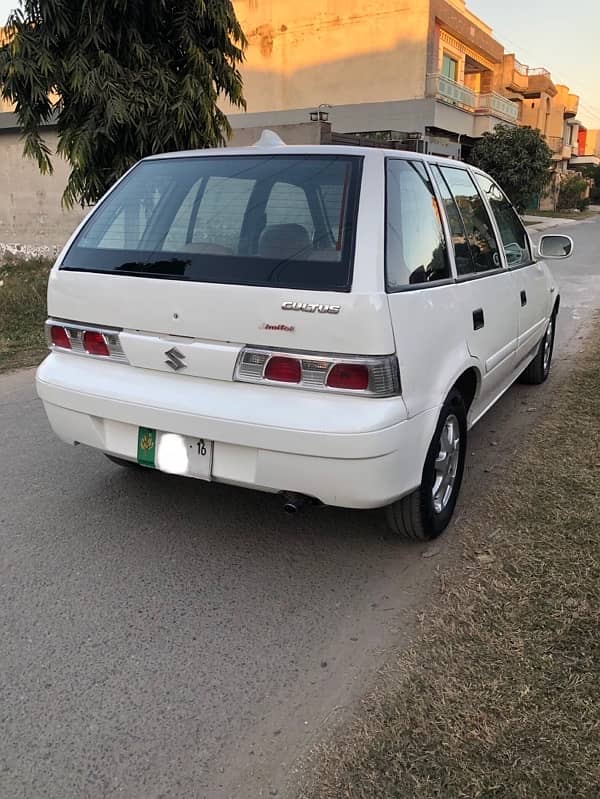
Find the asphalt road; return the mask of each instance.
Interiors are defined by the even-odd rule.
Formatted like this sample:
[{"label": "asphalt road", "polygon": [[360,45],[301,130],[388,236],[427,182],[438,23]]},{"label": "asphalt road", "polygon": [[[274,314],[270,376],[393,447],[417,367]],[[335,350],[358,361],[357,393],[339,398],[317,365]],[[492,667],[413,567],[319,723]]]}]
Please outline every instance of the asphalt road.
[{"label": "asphalt road", "polygon": [[120,470],[94,451],[68,447],[55,440],[35,395],[31,370],[0,377],[0,796],[4,799],[96,799],[121,796],[133,799],[284,796],[299,758],[357,697],[389,646],[401,646],[411,634],[414,616],[435,584],[436,570],[460,533],[460,516],[468,513],[469,497],[481,490],[511,454],[560,379],[566,379],[594,311],[600,306],[600,219],[562,229],[576,238],[577,257],[553,267],[562,285],[562,306],[554,374],[543,389],[514,387],[473,432],[459,516],[430,559],[421,557],[428,547],[401,545],[388,538],[381,514],[322,509],[287,519],[276,497],[151,473]]}]

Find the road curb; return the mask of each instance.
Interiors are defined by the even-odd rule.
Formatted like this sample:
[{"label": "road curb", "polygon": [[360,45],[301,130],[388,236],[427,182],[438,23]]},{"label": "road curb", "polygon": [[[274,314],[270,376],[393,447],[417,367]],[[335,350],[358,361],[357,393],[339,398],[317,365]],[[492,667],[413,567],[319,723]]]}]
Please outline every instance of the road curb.
[{"label": "road curb", "polygon": [[593,217],[588,217],[585,219],[567,219],[559,217],[540,220],[539,217],[531,216],[524,216],[523,220],[526,224],[529,231],[541,231],[553,228],[578,225],[593,219]]}]

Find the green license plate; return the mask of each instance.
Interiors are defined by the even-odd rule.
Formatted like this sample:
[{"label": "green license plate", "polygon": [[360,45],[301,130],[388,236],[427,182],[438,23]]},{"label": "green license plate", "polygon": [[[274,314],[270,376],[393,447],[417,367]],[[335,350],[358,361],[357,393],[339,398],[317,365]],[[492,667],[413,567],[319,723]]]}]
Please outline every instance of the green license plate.
[{"label": "green license plate", "polygon": [[155,467],[156,441],[156,430],[143,427],[140,427],[138,431],[138,437],[137,460],[140,465],[153,468]]}]

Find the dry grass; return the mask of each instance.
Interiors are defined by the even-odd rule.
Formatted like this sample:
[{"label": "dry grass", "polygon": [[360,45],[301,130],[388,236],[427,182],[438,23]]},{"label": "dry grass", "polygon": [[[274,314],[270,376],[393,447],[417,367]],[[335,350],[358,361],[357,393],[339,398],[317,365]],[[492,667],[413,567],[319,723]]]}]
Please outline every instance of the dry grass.
[{"label": "dry grass", "polygon": [[378,687],[365,701],[347,735],[322,749],[317,780],[299,794],[305,799],[456,799],[466,797],[526,799],[600,798],[600,327],[592,350],[581,361],[571,380],[558,391],[552,410],[524,442],[521,453],[492,491],[459,527],[465,557],[445,578],[441,599],[425,614],[416,647],[382,673]]},{"label": "dry grass", "polygon": [[34,365],[40,362],[46,350],[43,326],[46,318],[46,289],[51,262],[43,259],[24,260],[20,259],[6,259],[0,262],[0,372],[8,369]]}]

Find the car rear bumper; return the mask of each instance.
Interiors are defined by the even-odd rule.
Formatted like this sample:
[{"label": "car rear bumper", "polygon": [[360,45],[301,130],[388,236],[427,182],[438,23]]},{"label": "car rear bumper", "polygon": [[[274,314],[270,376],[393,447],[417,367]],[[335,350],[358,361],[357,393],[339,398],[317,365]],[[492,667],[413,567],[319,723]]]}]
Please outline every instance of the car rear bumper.
[{"label": "car rear bumper", "polygon": [[425,455],[437,421],[437,408],[409,419],[402,399],[358,398],[170,375],[53,352],[39,368],[36,383],[52,428],[64,442],[84,444],[123,458],[136,460],[138,426],[214,441],[211,479],[272,492],[297,492],[336,506],[359,508],[381,507],[413,490],[420,482]]}]

